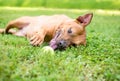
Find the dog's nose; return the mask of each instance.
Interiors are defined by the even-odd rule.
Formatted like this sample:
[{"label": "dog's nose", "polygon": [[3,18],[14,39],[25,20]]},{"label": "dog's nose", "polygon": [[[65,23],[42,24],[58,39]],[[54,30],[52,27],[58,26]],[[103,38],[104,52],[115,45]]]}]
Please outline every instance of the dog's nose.
[{"label": "dog's nose", "polygon": [[58,48],[61,48],[59,49],[64,48],[66,47],[66,41],[62,40],[58,42]]}]

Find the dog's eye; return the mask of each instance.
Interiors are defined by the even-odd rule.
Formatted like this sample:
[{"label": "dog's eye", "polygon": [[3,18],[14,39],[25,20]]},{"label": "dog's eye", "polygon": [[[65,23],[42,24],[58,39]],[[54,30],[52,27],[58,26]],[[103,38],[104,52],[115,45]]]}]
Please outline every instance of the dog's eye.
[{"label": "dog's eye", "polygon": [[68,33],[72,33],[71,27],[69,30],[68,28]]}]

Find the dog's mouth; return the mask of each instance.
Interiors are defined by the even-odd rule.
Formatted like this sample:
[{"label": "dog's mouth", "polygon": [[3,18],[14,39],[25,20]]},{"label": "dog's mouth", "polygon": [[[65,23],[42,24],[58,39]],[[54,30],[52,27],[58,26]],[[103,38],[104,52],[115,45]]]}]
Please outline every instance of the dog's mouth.
[{"label": "dog's mouth", "polygon": [[59,37],[60,33],[60,31],[58,31],[52,40],[51,39],[49,46],[50,44],[50,48],[51,46],[54,50],[58,48],[57,43],[57,38]]},{"label": "dog's mouth", "polygon": [[55,40],[53,38],[50,42],[50,48],[51,46],[54,50],[57,49],[58,46],[57,45]]}]

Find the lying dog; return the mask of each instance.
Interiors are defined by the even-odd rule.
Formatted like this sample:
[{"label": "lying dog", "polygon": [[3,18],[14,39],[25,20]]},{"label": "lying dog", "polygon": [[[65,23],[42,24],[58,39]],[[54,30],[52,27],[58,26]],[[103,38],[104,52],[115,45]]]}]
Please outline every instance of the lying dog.
[{"label": "lying dog", "polygon": [[[75,19],[72,19],[65,15],[59,15],[47,16],[41,15],[43,16],[29,17],[30,16],[21,17],[15,20],[9,22],[6,28],[4,29],[0,29],[0,33],[4,33],[6,34],[10,33],[17,36],[21,36],[26,37],[30,40],[30,44],[34,46],[38,46],[42,44],[45,40],[45,42],[49,42],[50,40],[50,46],[54,49],[64,49],[68,47],[68,46],[77,45],[85,45],[86,43],[86,34],[85,27],[90,23],[93,16],[93,14],[92,13],[88,13]],[[16,31],[13,29],[10,28],[16,28],[19,30],[17,31]]]}]

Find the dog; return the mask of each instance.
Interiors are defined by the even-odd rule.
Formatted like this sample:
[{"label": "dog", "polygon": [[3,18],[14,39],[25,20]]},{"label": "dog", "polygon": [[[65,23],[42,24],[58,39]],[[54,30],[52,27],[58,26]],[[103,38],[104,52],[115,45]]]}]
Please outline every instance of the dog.
[{"label": "dog", "polygon": [[[60,50],[65,49],[70,46],[86,45],[86,34],[85,27],[91,22],[93,15],[92,13],[89,13],[82,16],[80,16],[75,19],[73,19],[65,15],[56,15],[48,16],[44,15],[32,17],[28,16],[21,17],[11,21],[8,23],[5,29],[0,29],[0,33],[8,34],[12,34],[18,36],[25,37],[29,40],[31,45],[35,46],[39,46],[40,45],[44,42],[49,42],[49,44],[54,50],[58,49]],[[19,30],[11,29],[13,28],[17,28]]]}]

